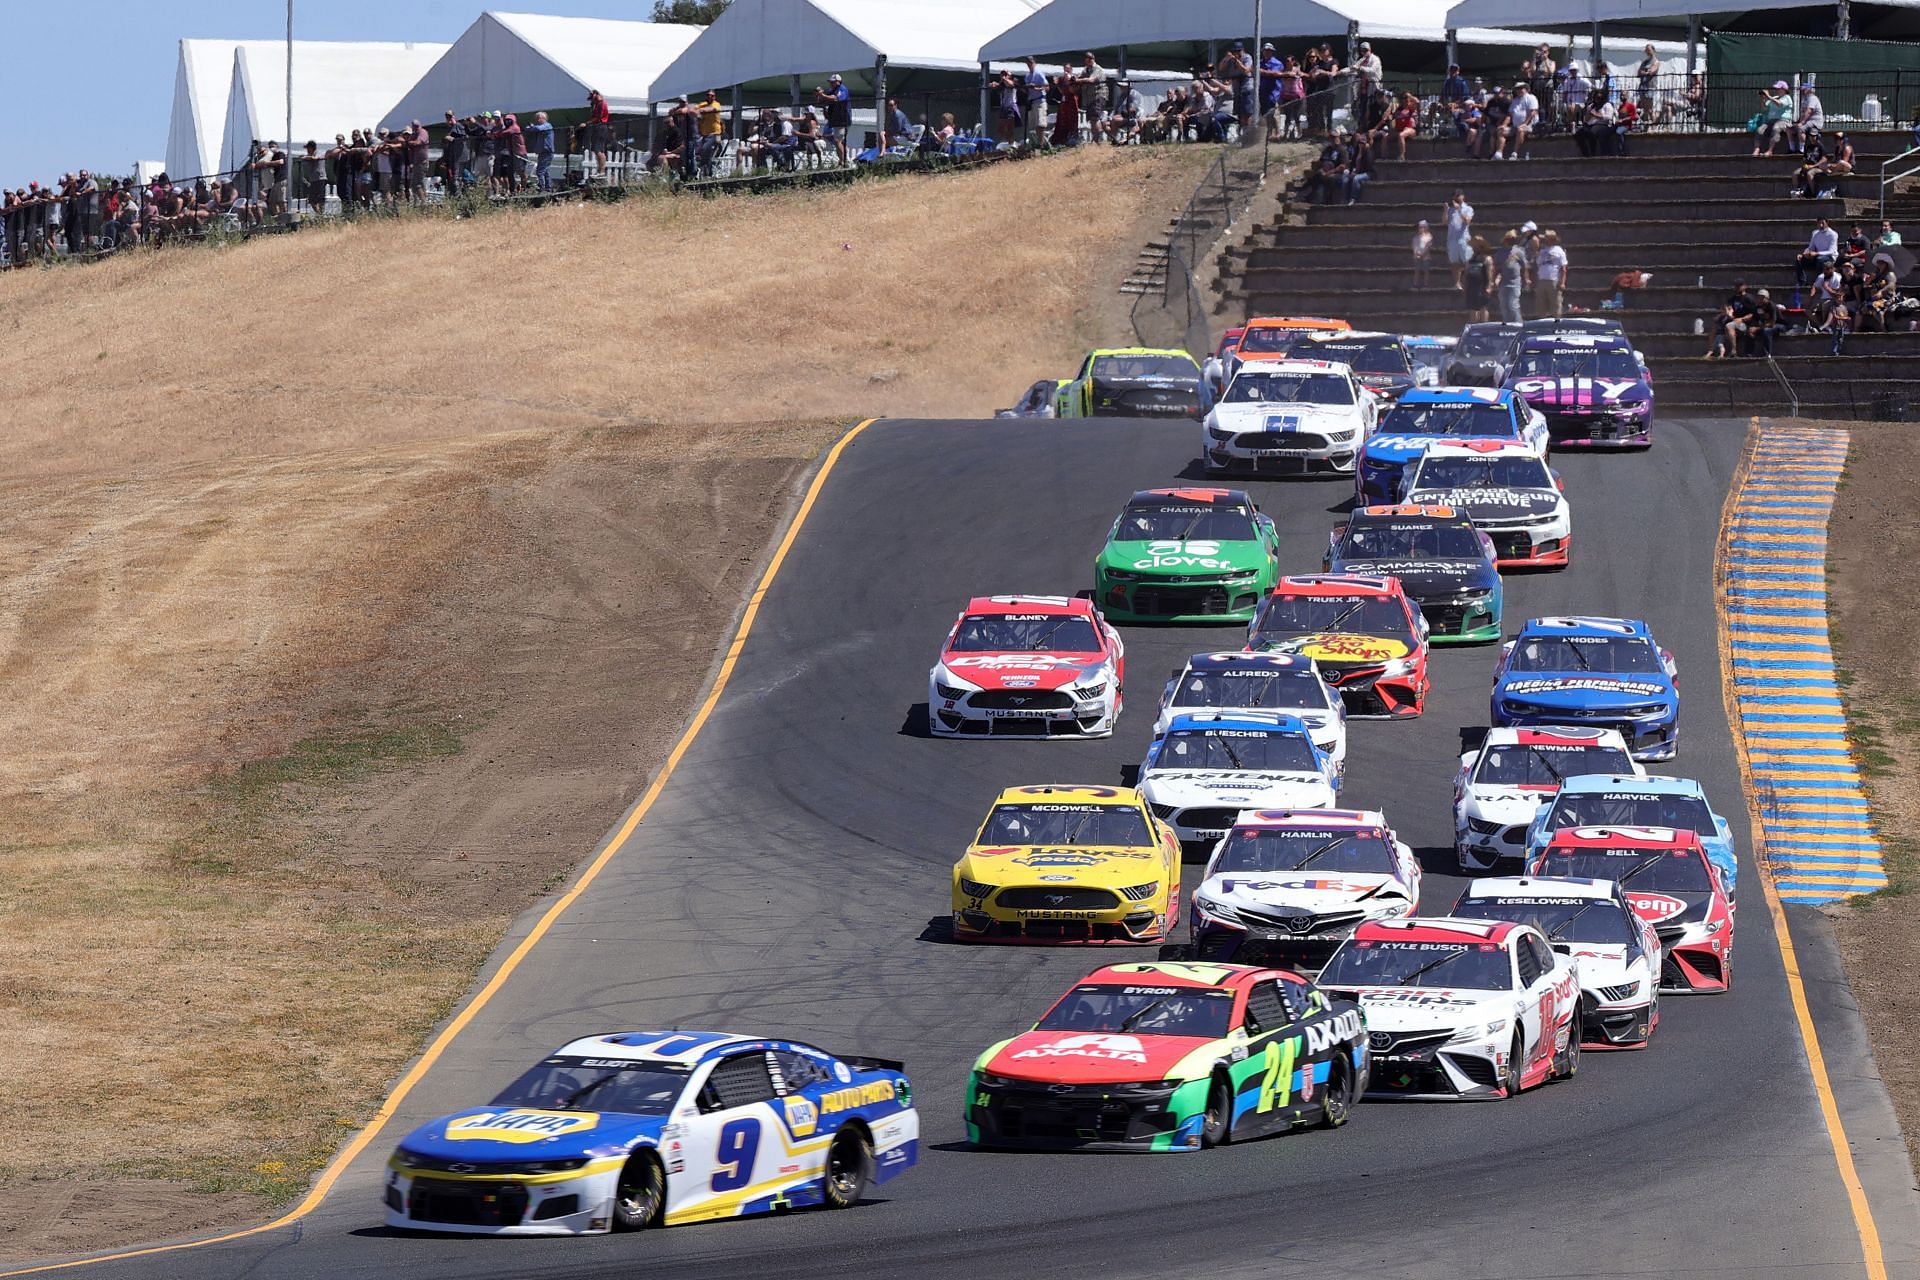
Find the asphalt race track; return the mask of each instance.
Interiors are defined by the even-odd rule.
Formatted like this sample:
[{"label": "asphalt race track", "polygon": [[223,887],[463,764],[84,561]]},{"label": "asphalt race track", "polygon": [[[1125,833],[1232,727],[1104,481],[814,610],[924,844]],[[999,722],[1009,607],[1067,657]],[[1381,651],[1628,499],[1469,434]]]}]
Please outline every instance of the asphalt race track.
[{"label": "asphalt race track", "polygon": [[[846,451],[767,598],[729,690],[637,835],[466,1030],[324,1204],[295,1227],[196,1250],[103,1263],[78,1274],[120,1277],[436,1277],[969,1275],[1020,1272],[1058,1277],[1190,1274],[1408,1277],[1862,1277],[1861,1247],[1822,1119],[1747,839],[1747,816],[1721,698],[1712,576],[1718,513],[1740,453],[1745,422],[1662,423],[1650,456],[1555,456],[1575,506],[1574,567],[1562,574],[1508,578],[1506,622],[1563,611],[1644,616],[1678,660],[1685,699],[1679,772],[1701,778],[1740,838],[1743,888],[1732,995],[1663,1001],[1663,1023],[1650,1052],[1585,1055],[1579,1077],[1498,1104],[1363,1104],[1347,1128],[1169,1156],[986,1154],[965,1149],[959,1111],[966,1069],[978,1049],[1025,1026],[1087,969],[1151,950],[961,947],[942,940],[949,868],[1000,787],[1021,782],[1130,782],[1166,675],[1190,651],[1240,647],[1242,628],[1128,628],[1128,706],[1113,740],[949,742],[923,736],[926,672],[956,611],[970,594],[1081,591],[1109,522],[1131,490],[1195,478],[1193,426],[1098,421],[876,424]],[[426,1116],[483,1101],[551,1046],[588,1031],[669,1027],[768,1032],[907,1061],[924,1123],[922,1164],[859,1208],[579,1240],[497,1240],[397,1235],[379,1226],[378,1181],[394,1140]],[[1435,651],[1435,693],[1414,723],[1353,722],[1344,804],[1381,808],[1426,864],[1425,907],[1442,913],[1454,899],[1449,788],[1464,731],[1484,724],[1494,651],[1487,647]],[[1894,1276],[1916,1274],[1914,1197],[1892,1122],[1818,929],[1798,922],[1828,1058],[1862,1164]],[[1286,539],[1289,571],[1312,571],[1352,492],[1345,482],[1258,482],[1251,487]]]}]

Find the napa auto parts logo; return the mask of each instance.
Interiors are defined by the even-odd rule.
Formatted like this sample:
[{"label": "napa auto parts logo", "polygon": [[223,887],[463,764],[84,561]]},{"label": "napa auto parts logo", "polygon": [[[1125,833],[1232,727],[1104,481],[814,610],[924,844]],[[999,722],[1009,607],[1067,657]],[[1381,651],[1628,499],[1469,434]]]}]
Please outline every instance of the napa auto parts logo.
[{"label": "napa auto parts logo", "polygon": [[457,1118],[446,1123],[445,1138],[450,1141],[485,1140],[525,1145],[595,1128],[599,1118],[598,1113],[552,1112],[531,1110],[486,1111]]},{"label": "napa auto parts logo", "polygon": [[1133,567],[1139,569],[1170,568],[1195,568],[1228,569],[1234,567],[1230,561],[1218,558],[1222,543],[1209,540],[1154,540],[1146,544],[1147,557],[1133,562]]},{"label": "napa auto parts logo", "polygon": [[1083,1034],[1064,1037],[1052,1042],[1021,1049],[1012,1056],[1016,1059],[1043,1059],[1065,1057],[1144,1064],[1148,1060],[1141,1040],[1135,1036],[1106,1034]]}]

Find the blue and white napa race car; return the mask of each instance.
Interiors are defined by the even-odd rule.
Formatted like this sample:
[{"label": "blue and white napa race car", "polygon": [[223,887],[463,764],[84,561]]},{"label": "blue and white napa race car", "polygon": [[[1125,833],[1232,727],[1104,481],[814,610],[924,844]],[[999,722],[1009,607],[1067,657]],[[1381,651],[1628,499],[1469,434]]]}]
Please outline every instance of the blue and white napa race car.
[{"label": "blue and white napa race car", "polygon": [[1220,398],[1203,419],[1203,465],[1210,475],[1242,471],[1276,475],[1351,474],[1356,454],[1376,420],[1376,398],[1362,387],[1348,366],[1322,361],[1262,357],[1240,363]]},{"label": "blue and white napa race car", "polygon": [[388,1226],[399,1228],[486,1235],[574,1235],[687,1223],[806,1206],[844,1208],[858,1201],[870,1183],[886,1182],[917,1162],[919,1126],[910,1084],[899,1062],[838,1056],[799,1042],[678,1030],[597,1035],[569,1042],[533,1066],[489,1104],[442,1116],[403,1137],[389,1163],[382,1193]]},{"label": "blue and white napa race car", "polygon": [[1552,803],[1542,808],[1528,829],[1526,863],[1531,866],[1558,832],[1571,828],[1665,828],[1696,833],[1730,903],[1734,900],[1738,865],[1730,824],[1713,810],[1700,783],[1694,779],[1657,775],[1579,775],[1566,777]]},{"label": "blue and white napa race car", "polygon": [[1665,761],[1677,755],[1680,705],[1676,665],[1671,654],[1657,645],[1645,621],[1607,617],[1557,616],[1531,619],[1500,651],[1491,698],[1491,723],[1497,726],[1572,724],[1617,729],[1636,761]]},{"label": "blue and white napa race car", "polygon": [[1317,747],[1299,717],[1277,713],[1241,712],[1205,712],[1178,715],[1150,746],[1139,770],[1139,789],[1157,818],[1171,826],[1182,843],[1214,844],[1232,828],[1241,811],[1253,809],[1320,809],[1334,806],[1341,776],[1332,759]]},{"label": "blue and white napa race car", "polygon": [[1361,505],[1399,501],[1405,469],[1436,443],[1476,439],[1512,441],[1526,445],[1529,451],[1544,459],[1550,446],[1546,421],[1511,390],[1479,387],[1440,387],[1410,389],[1385,413],[1362,450],[1356,472],[1356,490]]}]

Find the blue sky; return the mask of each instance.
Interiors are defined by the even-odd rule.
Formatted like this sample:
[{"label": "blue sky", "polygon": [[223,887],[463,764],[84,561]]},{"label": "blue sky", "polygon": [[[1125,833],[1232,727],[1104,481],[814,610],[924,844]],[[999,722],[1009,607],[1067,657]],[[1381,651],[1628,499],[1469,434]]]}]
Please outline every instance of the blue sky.
[{"label": "blue sky", "polygon": [[[163,159],[180,37],[274,39],[284,37],[286,0],[59,0],[55,3],[1,0],[8,46],[0,61],[0,173],[0,186],[10,189],[83,167],[97,172],[126,173],[137,159]],[[295,35],[298,39],[453,42],[488,5],[484,0],[295,0]],[[651,14],[651,0],[494,0],[491,6],[503,11],[640,19]]]}]

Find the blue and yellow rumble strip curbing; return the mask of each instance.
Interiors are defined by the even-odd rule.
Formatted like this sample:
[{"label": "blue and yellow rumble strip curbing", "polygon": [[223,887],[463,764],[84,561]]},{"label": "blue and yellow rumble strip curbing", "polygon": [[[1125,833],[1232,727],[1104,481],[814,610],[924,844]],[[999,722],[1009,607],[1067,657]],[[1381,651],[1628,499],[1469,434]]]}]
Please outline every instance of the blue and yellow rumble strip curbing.
[{"label": "blue and yellow rumble strip curbing", "polygon": [[1722,550],[1721,585],[1728,676],[1771,873],[1781,901],[1816,904],[1882,888],[1887,882],[1865,794],[1846,735],[1844,708],[1834,677],[1827,621],[1824,575],[1828,520],[1850,440],[1847,431],[1769,426],[1758,427],[1744,475],[1730,507]]}]

